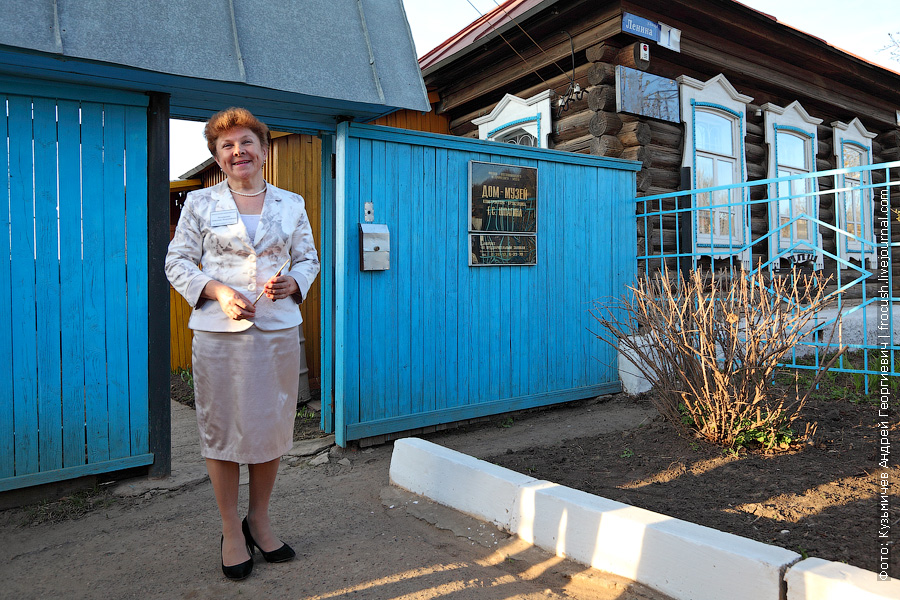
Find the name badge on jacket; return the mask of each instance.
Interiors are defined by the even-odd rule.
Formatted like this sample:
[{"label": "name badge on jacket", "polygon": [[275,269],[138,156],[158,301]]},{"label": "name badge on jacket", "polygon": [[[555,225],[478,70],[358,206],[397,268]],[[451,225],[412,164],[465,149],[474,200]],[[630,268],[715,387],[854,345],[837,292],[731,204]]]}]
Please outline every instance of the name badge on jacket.
[{"label": "name badge on jacket", "polygon": [[231,225],[236,224],[238,219],[238,212],[235,208],[230,210],[212,211],[210,218],[210,223],[212,227]]}]

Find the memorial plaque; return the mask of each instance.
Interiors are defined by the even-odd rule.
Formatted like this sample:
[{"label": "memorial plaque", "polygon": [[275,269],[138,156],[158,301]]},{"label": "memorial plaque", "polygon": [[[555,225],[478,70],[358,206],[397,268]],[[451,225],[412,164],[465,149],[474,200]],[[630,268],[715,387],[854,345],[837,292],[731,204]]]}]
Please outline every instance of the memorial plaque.
[{"label": "memorial plaque", "polygon": [[477,234],[470,234],[470,266],[536,265],[536,235]]},{"label": "memorial plaque", "polygon": [[471,161],[469,165],[469,216],[470,266],[536,265],[536,228],[537,168]]},{"label": "memorial plaque", "polygon": [[470,161],[470,232],[536,233],[537,168]]}]

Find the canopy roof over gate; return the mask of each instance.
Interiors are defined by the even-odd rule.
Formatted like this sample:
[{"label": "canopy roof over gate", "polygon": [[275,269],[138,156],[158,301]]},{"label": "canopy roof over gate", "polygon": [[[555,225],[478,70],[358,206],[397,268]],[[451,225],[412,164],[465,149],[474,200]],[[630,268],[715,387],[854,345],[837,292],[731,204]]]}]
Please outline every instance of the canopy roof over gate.
[{"label": "canopy roof over gate", "polygon": [[336,116],[347,116],[363,122],[400,108],[428,111],[430,107],[417,63],[413,42],[401,0],[168,0],[164,2],[126,2],[106,0],[0,0],[0,73],[35,76],[122,89],[170,92],[172,117],[203,117],[230,104],[245,106],[272,125],[333,129]]}]

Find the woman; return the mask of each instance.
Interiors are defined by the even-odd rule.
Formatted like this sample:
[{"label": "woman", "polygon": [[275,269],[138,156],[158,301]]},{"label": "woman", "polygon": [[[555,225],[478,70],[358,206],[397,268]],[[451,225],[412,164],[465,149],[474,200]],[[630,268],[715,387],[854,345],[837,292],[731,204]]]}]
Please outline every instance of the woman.
[{"label": "woman", "polygon": [[[291,448],[298,391],[301,353],[299,327],[302,320],[299,308],[320,268],[303,197],[266,184],[262,171],[270,143],[269,129],[245,109],[230,108],[214,115],[203,130],[211,153],[227,178],[224,182],[189,194],[165,260],[168,280],[193,308],[188,327],[194,330],[192,354],[196,409],[202,449],[222,520],[221,556],[223,573],[230,579],[243,579],[252,571],[254,547],[271,563],[293,559],[294,551],[274,535],[267,512],[281,456]],[[239,463],[249,464],[249,510],[242,522],[238,512]]]}]

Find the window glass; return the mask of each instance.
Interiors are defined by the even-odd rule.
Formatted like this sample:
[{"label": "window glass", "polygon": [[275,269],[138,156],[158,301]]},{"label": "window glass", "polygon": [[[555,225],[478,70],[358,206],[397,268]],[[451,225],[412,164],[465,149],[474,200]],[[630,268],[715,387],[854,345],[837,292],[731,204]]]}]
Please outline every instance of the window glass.
[{"label": "window glass", "polygon": [[715,186],[714,165],[714,161],[712,158],[704,156],[697,156],[697,188],[706,188]]},{"label": "window glass", "polygon": [[777,132],[778,156],[777,158],[779,166],[788,166],[803,170],[807,170],[806,157],[806,141],[800,137],[791,133],[781,132]]},{"label": "window glass", "polygon": [[[860,150],[854,148],[845,146],[843,152],[843,166],[846,168],[853,168],[862,166],[863,163]],[[852,174],[847,176],[852,176],[858,178],[859,174]]]},{"label": "window glass", "polygon": [[536,137],[528,132],[521,128],[517,128],[512,131],[498,137],[494,139],[500,142],[533,147],[538,147],[538,141]]},{"label": "window glass", "polygon": [[695,120],[694,124],[696,136],[695,142],[697,151],[707,151],[734,157],[733,130],[733,121],[717,114],[698,110],[695,114]]}]

